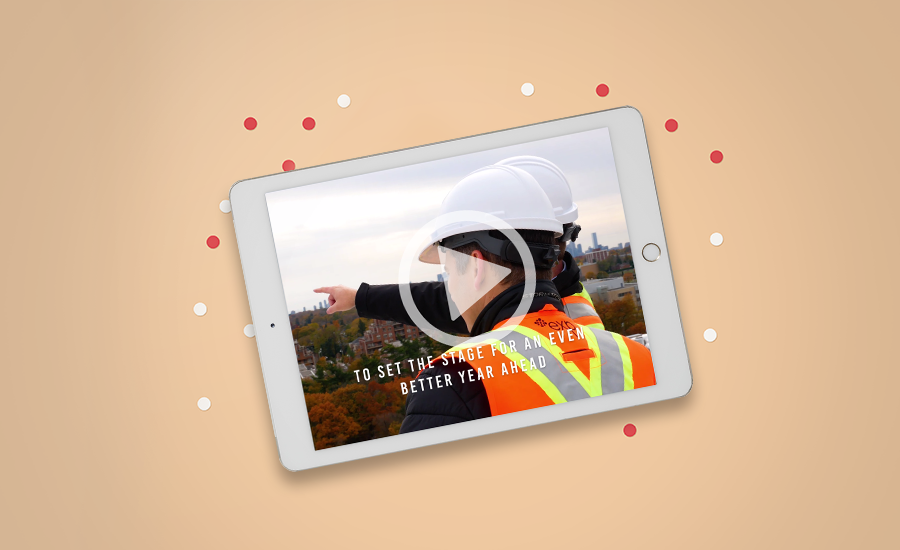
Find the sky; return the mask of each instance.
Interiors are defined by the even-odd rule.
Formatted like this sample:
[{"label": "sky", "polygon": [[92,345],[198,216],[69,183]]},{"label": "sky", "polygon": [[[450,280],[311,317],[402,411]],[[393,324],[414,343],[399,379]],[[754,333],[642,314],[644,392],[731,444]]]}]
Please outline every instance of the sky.
[{"label": "sky", "polygon": [[[400,260],[409,242],[422,226],[438,215],[443,198],[455,184],[472,171],[512,156],[531,155],[542,157],[556,164],[568,178],[579,213],[577,223],[583,227],[577,242],[586,251],[592,244],[591,233],[596,232],[599,244],[612,246],[629,241],[608,131],[603,128],[553,138],[377,172],[270,193],[266,196],[279,266],[289,311],[310,310],[327,296],[311,292],[314,288],[341,284],[356,288],[363,282],[374,284],[397,283]],[[435,280],[442,267],[415,261],[410,276],[411,281]]]}]

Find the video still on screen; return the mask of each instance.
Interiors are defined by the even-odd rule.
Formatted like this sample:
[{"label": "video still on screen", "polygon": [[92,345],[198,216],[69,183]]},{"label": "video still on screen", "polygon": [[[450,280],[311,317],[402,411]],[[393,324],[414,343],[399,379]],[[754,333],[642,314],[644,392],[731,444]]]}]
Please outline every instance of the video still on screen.
[{"label": "video still on screen", "polygon": [[314,445],[318,450],[642,388],[656,383],[640,295],[608,130],[604,128],[270,193],[266,197]]}]

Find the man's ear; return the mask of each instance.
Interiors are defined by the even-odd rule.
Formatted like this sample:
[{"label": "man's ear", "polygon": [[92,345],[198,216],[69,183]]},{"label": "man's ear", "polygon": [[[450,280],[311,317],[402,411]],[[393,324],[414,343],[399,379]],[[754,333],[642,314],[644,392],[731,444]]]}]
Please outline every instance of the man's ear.
[{"label": "man's ear", "polygon": [[471,254],[474,260],[475,269],[473,282],[476,289],[479,289],[486,276],[486,267],[485,265],[486,261],[480,250],[474,250]]}]

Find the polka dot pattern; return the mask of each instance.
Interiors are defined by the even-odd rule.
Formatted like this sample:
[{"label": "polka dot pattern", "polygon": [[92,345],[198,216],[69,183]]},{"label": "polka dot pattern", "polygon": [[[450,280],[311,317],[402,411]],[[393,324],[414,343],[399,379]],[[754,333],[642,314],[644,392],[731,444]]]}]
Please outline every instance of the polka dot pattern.
[{"label": "polka dot pattern", "polygon": [[[521,85],[521,93],[528,98],[534,94],[535,89],[532,83],[527,82]],[[249,131],[255,130],[259,122],[253,117],[247,117],[243,122],[244,128]],[[337,99],[338,106],[344,109],[350,106],[351,100],[348,94],[341,94]],[[302,120],[302,127],[307,131],[314,130],[317,121],[311,117],[307,117]],[[608,85],[601,83],[594,90],[599,97],[605,97],[609,95],[610,89]],[[222,243],[216,235],[210,235],[206,242],[209,249],[216,249]],[[715,329],[709,328],[704,331],[703,335],[706,342],[713,342],[718,338]],[[210,410],[211,402],[208,397],[201,397],[197,402],[198,408],[202,411]],[[723,162],[724,156],[721,151],[715,150],[710,153],[710,161],[716,164]],[[636,435],[637,430],[634,424],[629,423],[624,426],[623,431],[624,435],[630,438]],[[207,313],[207,307],[203,302],[199,302],[193,307],[195,315],[202,316]],[[665,123],[665,129],[669,132],[675,132],[679,126],[678,122],[674,119],[668,119]],[[713,233],[710,237],[710,241],[713,246],[720,246],[724,240],[720,233]],[[244,335],[249,338],[255,337],[255,329],[253,324],[246,324],[243,329]],[[282,163],[283,172],[297,169],[294,160],[288,159]],[[220,212],[228,213],[232,211],[230,200],[224,200],[219,203]]]}]

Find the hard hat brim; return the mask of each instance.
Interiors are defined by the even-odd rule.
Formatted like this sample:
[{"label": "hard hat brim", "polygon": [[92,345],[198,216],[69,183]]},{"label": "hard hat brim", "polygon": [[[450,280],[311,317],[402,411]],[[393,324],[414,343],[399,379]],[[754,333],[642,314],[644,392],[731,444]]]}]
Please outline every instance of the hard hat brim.
[{"label": "hard hat brim", "polygon": [[428,245],[425,249],[421,251],[418,257],[419,261],[428,264],[440,264],[440,256],[438,250],[438,243],[433,243]]},{"label": "hard hat brim", "polygon": [[[474,223],[463,227],[457,225],[451,228],[443,228],[447,231],[437,231],[432,236],[432,242],[421,250],[418,257],[419,261],[429,264],[440,264],[441,260],[438,251],[438,242],[448,237],[472,231],[490,230],[495,228],[482,223]],[[515,229],[534,230],[552,232],[557,238],[563,235],[562,222],[556,219],[544,219],[532,218],[530,219],[515,219],[506,221]]]},{"label": "hard hat brim", "polygon": [[571,209],[563,213],[556,216],[558,221],[563,224],[572,223],[576,221],[578,217],[578,209],[577,204],[573,203]]}]

